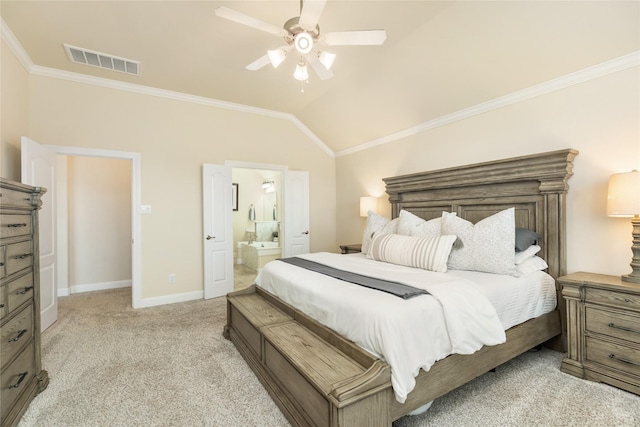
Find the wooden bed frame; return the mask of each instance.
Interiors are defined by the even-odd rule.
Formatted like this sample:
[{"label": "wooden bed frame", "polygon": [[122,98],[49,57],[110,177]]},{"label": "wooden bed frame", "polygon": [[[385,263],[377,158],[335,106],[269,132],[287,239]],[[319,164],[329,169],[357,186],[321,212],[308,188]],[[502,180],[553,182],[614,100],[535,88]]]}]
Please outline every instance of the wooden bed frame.
[{"label": "wooden bed frame", "polygon": [[[452,355],[435,363],[428,372],[421,371],[416,379],[417,383],[404,404],[397,403],[391,386],[389,365],[257,286],[251,288],[228,294],[228,318],[223,335],[232,341],[292,425],[307,426],[390,426],[392,422],[528,350],[543,343],[564,352],[564,317],[561,290],[558,288],[558,308],[552,312],[508,329],[505,344],[484,347],[472,355]],[[403,208],[427,220],[441,215],[442,211],[456,212],[462,218],[475,222],[509,207],[516,208],[516,226],[530,229],[540,233],[541,256],[547,261],[549,274],[556,278],[566,273],[566,239],[565,234],[567,181],[572,174],[573,160],[579,152],[569,149],[384,179],[394,219]]]}]

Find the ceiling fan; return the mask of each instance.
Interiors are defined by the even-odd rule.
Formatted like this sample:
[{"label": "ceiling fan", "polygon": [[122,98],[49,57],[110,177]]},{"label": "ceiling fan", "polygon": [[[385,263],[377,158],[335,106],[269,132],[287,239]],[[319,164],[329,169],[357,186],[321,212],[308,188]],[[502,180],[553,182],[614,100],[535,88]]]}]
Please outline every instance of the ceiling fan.
[{"label": "ceiling fan", "polygon": [[245,67],[249,70],[258,70],[270,63],[277,68],[286,58],[289,52],[293,51],[299,56],[293,78],[305,82],[308,78],[307,64],[311,66],[320,79],[324,80],[332,77],[333,73],[330,69],[337,55],[320,49],[319,46],[356,45],[382,45],[386,38],[386,30],[366,30],[335,32],[321,34],[318,23],[321,15],[326,5],[326,0],[300,0],[300,16],[287,20],[282,27],[279,27],[225,7],[220,7],[215,10],[217,16],[282,37],[287,44],[272,50],[268,50],[266,54]]}]

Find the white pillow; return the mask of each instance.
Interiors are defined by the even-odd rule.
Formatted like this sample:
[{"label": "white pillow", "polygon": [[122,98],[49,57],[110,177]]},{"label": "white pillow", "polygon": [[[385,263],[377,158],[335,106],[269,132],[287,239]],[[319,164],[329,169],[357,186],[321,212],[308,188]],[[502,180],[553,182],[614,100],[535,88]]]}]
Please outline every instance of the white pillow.
[{"label": "white pillow", "polygon": [[441,218],[435,218],[427,221],[403,209],[399,212],[397,234],[410,236],[425,237],[435,237],[441,235]]},{"label": "white pillow", "polygon": [[461,242],[461,248],[457,243],[451,253],[448,264],[449,269],[478,271],[499,274],[516,275],[514,246],[515,234],[515,208],[509,208],[484,219],[475,224],[448,213],[443,213],[442,222],[442,234],[456,234]]},{"label": "white pillow", "polygon": [[522,263],[534,256],[541,250],[541,247],[537,245],[533,245],[529,247],[524,251],[515,253],[515,264],[517,265]]},{"label": "white pillow", "polygon": [[385,262],[428,270],[436,272],[447,272],[447,261],[453,245],[457,237],[454,235],[444,235],[436,237],[426,238],[411,236],[407,236],[396,234],[375,234],[371,243],[367,258]]},{"label": "white pillow", "polygon": [[373,234],[381,230],[391,221],[383,216],[377,214],[372,211],[368,211],[367,221],[363,237],[361,249],[361,253],[367,254],[368,249],[370,245]]},{"label": "white pillow", "polygon": [[540,271],[544,270],[549,267],[546,262],[541,258],[537,256],[532,256],[523,262],[516,265],[516,277],[521,277],[531,273],[535,271]]}]

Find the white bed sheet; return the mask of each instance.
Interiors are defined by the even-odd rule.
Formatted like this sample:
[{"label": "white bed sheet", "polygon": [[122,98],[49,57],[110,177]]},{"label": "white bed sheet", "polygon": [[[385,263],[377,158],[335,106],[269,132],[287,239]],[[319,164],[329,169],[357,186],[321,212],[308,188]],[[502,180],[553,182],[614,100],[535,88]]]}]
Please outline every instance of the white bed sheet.
[{"label": "white bed sheet", "polygon": [[[300,257],[358,273],[396,281],[425,289],[432,293],[407,300],[385,293],[336,279],[282,262],[274,261],[263,267],[255,283],[388,363],[392,371],[392,383],[396,399],[402,403],[413,388],[420,369],[428,370],[437,361],[453,353],[472,354],[484,345],[495,345],[505,341],[503,321],[494,307],[495,303],[504,314],[518,312],[514,302],[521,298],[514,296],[502,300],[494,295],[503,291],[489,280],[493,275],[487,275],[478,282],[472,282],[473,272],[437,273],[375,261],[358,254],[348,255],[319,253],[302,255]],[[516,294],[527,294],[523,287]],[[507,288],[516,283],[508,279]],[[525,283],[520,279],[512,278],[519,283]],[[507,319],[509,325],[514,319]]]},{"label": "white bed sheet", "polygon": [[483,293],[489,300],[495,309],[505,330],[531,319],[553,311],[557,304],[557,297],[554,279],[543,271],[536,271],[520,278],[472,271],[450,270],[446,274],[467,279],[473,283],[477,290]]}]

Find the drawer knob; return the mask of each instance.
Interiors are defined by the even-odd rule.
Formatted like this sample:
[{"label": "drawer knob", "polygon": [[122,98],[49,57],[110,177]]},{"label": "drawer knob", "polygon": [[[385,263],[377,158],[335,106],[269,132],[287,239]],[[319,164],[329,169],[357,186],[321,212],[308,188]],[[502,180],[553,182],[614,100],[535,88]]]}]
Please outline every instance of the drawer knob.
[{"label": "drawer knob", "polygon": [[24,330],[19,331],[15,337],[7,341],[10,343],[19,341],[22,336],[25,336],[23,335],[29,331],[26,329],[22,329]]},{"label": "drawer knob", "polygon": [[3,267],[5,264],[2,262],[0,262],[0,267]]},{"label": "drawer knob", "polygon": [[613,322],[608,324],[609,327],[626,331],[640,334],[640,330],[635,329],[627,327],[616,325]]},{"label": "drawer knob", "polygon": [[9,390],[10,389],[18,388],[24,379],[27,377],[28,373],[29,372],[24,372],[17,375],[19,376],[19,377],[17,381],[13,384],[8,386]]},{"label": "drawer knob", "polygon": [[17,292],[17,294],[22,295],[24,295],[30,291],[35,287],[31,286],[30,287],[26,287],[21,290],[22,291]]},{"label": "drawer knob", "polygon": [[29,253],[25,253],[27,254],[18,255],[13,258],[18,259],[24,259],[33,255]]},{"label": "drawer knob", "polygon": [[0,305],[0,308],[4,308],[5,306],[4,302],[3,304],[2,302]]},{"label": "drawer knob", "polygon": [[624,358],[619,357],[614,354],[610,354],[609,357],[611,359],[617,360],[622,362],[625,363],[633,365],[640,366],[640,363],[635,362]]},{"label": "drawer knob", "polygon": [[16,228],[25,227],[28,225],[25,223],[17,223],[13,224],[7,224],[7,227],[10,228]]}]

